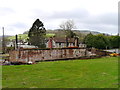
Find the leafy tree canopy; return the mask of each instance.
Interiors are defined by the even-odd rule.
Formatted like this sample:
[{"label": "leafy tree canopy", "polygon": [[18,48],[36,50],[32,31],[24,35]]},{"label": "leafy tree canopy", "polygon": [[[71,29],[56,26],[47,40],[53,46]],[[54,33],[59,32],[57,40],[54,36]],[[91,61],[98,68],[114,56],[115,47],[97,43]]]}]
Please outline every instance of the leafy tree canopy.
[{"label": "leafy tree canopy", "polygon": [[89,47],[94,47],[100,49],[104,49],[110,47],[110,42],[108,38],[106,38],[108,37],[102,34],[94,35],[92,35],[91,33],[89,34],[84,38],[84,42],[87,46],[87,47],[91,48]]}]

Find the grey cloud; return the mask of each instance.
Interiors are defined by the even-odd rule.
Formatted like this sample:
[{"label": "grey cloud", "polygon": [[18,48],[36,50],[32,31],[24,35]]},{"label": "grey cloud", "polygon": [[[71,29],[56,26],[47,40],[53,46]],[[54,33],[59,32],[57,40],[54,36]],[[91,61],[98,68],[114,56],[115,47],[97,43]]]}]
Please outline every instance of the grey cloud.
[{"label": "grey cloud", "polygon": [[0,16],[10,15],[8,14],[15,13],[15,11],[13,9],[5,7],[0,7],[0,13],[1,11]]},{"label": "grey cloud", "polygon": [[[117,33],[118,31],[117,27],[118,23],[118,17],[117,15],[119,14],[115,13],[106,13],[99,15],[91,15],[87,10],[83,9],[75,9],[68,11],[64,11],[50,12],[46,12],[39,9],[35,9],[37,10],[33,10],[33,14],[34,13],[32,18],[37,19],[35,18],[39,18],[42,22],[43,20],[43,23],[47,23],[48,26],[49,24],[48,28],[54,29],[56,29],[52,27],[55,26],[53,27],[57,27],[55,23],[57,20],[60,24],[59,20],[69,19],[73,19],[77,28],[79,29],[81,27],[87,29],[103,32]],[[21,27],[26,27],[22,24],[20,24],[18,23],[14,26]],[[52,26],[50,26],[51,24]]]},{"label": "grey cloud", "polygon": [[88,16],[89,14],[89,12],[87,10],[83,9],[72,9],[74,10],[60,12],[55,12],[50,16],[49,17],[49,18],[54,19],[75,19],[84,18]]},{"label": "grey cloud", "polygon": [[105,14],[93,16],[89,16],[83,19],[78,19],[78,22],[81,22],[86,24],[97,25],[95,24],[100,25],[113,25],[117,26],[118,24],[118,18],[117,13],[105,13]]},{"label": "grey cloud", "polygon": [[16,28],[26,28],[28,26],[25,24],[20,22],[16,22],[16,23],[9,25]]},{"label": "grey cloud", "polygon": [[[118,14],[116,13],[106,13],[99,15],[92,15],[88,12],[85,10],[78,9],[74,10],[65,12],[58,12],[52,13],[54,14],[46,18],[49,18],[53,20],[64,19],[73,19],[75,23],[77,26],[76,26],[77,28],[84,27],[86,30],[86,28],[92,30],[98,31],[106,33],[109,32],[109,34],[113,33],[115,33],[113,34],[118,33]],[[81,25],[83,26],[80,26]]]},{"label": "grey cloud", "polygon": [[105,13],[101,15],[89,16],[87,17],[82,19],[78,19],[77,22],[78,23],[80,24],[78,25],[82,25],[86,28],[93,30],[95,30],[103,32],[117,33],[118,31],[118,14],[116,13]]},{"label": "grey cloud", "polygon": [[108,13],[103,15],[98,19],[100,19],[102,23],[112,25],[117,25],[118,23],[118,14],[116,13]]},{"label": "grey cloud", "polygon": [[86,27],[90,29],[91,30],[96,30],[102,32],[116,33],[118,32],[118,27],[113,25],[107,25],[103,24],[99,25],[100,24],[93,24],[95,25],[91,24],[84,24],[85,26]]},{"label": "grey cloud", "polygon": [[92,26],[96,25],[100,26],[98,25],[113,25],[117,26],[118,24],[118,14],[116,13],[106,13],[99,15],[90,15],[90,14],[87,10],[83,9],[73,9],[75,10],[68,11],[64,12],[66,11],[62,12],[55,12],[51,15],[47,17],[49,19],[47,20],[52,19],[56,20],[59,19],[72,19],[76,21],[76,23],[85,24],[92,25]]},{"label": "grey cloud", "polygon": [[35,19],[39,18],[41,21],[43,19],[48,20],[49,18],[47,17],[51,14],[40,9],[32,9],[31,11],[33,15],[31,16],[30,17],[30,18]]},{"label": "grey cloud", "polygon": [[[84,27],[89,29],[90,30],[98,31],[102,33],[107,33],[111,34],[111,33],[115,34],[118,33],[118,29],[117,25],[106,24],[102,23],[104,24],[93,23],[95,24],[91,23],[92,24],[88,23],[90,24],[87,23],[82,24],[84,25]],[[79,27],[80,27],[80,26],[79,25]]]},{"label": "grey cloud", "polygon": [[25,31],[26,31],[30,28],[27,24],[19,22],[14,23],[10,24],[4,29],[6,30],[6,34],[9,35],[14,35],[20,33],[18,34],[22,33],[21,34]]}]

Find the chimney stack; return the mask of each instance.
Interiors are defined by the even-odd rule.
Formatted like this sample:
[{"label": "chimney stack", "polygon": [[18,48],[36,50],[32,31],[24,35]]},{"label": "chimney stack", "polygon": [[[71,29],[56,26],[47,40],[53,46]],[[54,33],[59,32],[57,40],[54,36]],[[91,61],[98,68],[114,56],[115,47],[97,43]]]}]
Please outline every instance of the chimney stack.
[{"label": "chimney stack", "polygon": [[53,40],[51,36],[48,42],[48,48],[53,48],[53,46],[52,43],[53,45],[52,40]]},{"label": "chimney stack", "polygon": [[79,47],[78,41],[78,37],[75,37],[75,46],[78,47]]}]

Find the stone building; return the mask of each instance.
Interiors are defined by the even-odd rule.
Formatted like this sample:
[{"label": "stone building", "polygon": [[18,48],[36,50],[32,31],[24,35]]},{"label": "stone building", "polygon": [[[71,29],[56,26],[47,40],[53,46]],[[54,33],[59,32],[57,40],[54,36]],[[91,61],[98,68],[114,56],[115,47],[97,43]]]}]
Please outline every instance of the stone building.
[{"label": "stone building", "polygon": [[49,48],[58,48],[71,47],[86,47],[86,45],[79,42],[78,38],[60,38],[56,37],[52,37],[50,38],[49,38],[46,44],[46,47]]}]

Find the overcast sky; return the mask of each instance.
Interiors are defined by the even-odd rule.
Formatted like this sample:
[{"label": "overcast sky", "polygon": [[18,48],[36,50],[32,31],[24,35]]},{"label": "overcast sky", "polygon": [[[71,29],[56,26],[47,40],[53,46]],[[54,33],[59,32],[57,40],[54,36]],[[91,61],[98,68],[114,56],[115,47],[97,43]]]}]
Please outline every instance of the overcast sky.
[{"label": "overcast sky", "polygon": [[89,30],[96,31],[104,33],[112,34],[116,34],[118,31],[118,1],[120,0],[0,0],[0,35],[2,35],[2,27],[6,28],[5,29],[5,34],[8,35],[22,34],[25,31],[29,30],[35,20],[38,18],[43,22],[46,29],[58,29],[60,24],[64,21],[71,19],[73,20],[76,26],[76,29],[83,30]]}]

